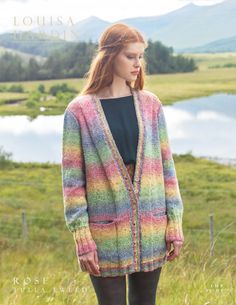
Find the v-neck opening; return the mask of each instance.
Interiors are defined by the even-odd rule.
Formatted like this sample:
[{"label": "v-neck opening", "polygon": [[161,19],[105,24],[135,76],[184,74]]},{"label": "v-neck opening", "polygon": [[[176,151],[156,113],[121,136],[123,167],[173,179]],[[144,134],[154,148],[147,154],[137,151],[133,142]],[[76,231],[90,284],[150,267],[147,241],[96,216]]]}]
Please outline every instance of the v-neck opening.
[{"label": "v-neck opening", "polygon": [[138,185],[140,177],[141,163],[144,142],[144,135],[143,120],[142,118],[138,94],[136,93],[135,89],[131,88],[131,91],[133,98],[138,125],[138,142],[136,155],[135,172],[134,170],[133,182],[129,174],[123,159],[116,144],[115,140],[113,136],[108,122],[104,111],[102,105],[100,98],[98,98],[96,94],[93,94],[97,107],[98,113],[99,111],[99,116],[102,121],[102,128],[105,128],[105,133],[108,144],[111,146],[112,151],[115,155],[115,158],[124,177],[129,183],[133,188],[136,194],[139,190]]},{"label": "v-neck opening", "polygon": [[129,98],[133,96],[133,94],[130,95],[118,97],[103,98],[99,98],[100,101],[112,100],[116,100]]}]

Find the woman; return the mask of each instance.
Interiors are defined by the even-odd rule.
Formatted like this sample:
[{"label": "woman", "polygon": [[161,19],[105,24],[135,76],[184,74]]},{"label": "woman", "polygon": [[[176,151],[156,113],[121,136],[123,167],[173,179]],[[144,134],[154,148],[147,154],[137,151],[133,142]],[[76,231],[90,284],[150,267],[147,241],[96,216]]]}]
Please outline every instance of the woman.
[{"label": "woman", "polygon": [[86,84],[82,92],[69,103],[64,114],[62,166],[64,209],[66,223],[74,238],[78,260],[83,272],[88,272],[96,293],[100,305],[111,304],[126,305],[126,275],[128,275],[130,305],[155,305],[156,291],[162,267],[167,261],[171,261],[178,257],[184,241],[182,227],[183,205],[168,137],[162,103],[154,93],[144,89],[145,64],[143,56],[148,44],[141,34],[134,28],[122,23],[116,23],[105,30],[100,39],[98,51],[91,64]]}]

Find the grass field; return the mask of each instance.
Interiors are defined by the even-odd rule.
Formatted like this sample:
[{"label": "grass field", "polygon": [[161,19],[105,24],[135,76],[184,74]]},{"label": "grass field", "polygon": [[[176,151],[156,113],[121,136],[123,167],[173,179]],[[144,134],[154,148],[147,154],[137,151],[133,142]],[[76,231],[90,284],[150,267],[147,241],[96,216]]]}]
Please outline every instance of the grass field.
[{"label": "grass field", "polygon": [[[229,63],[236,63],[236,53],[228,53],[226,54],[210,54],[186,55],[186,56],[195,58],[196,61],[199,67],[198,71],[186,73],[151,75],[146,75],[145,89],[153,91],[161,100],[164,105],[171,104],[176,101],[187,99],[194,97],[206,96],[222,92],[236,94],[236,67],[228,68],[219,68],[211,69],[210,67],[218,64],[222,65]],[[40,107],[45,107],[46,109],[42,114],[47,115],[62,114],[66,106],[71,100],[66,100],[61,103],[57,102],[57,100],[50,100],[46,102],[38,102],[35,108],[28,108],[26,105],[26,101],[21,102],[19,105],[15,104],[10,105],[6,104],[8,100],[12,100],[12,93],[0,93],[0,114],[5,115],[24,114],[34,116],[41,114]],[[39,84],[44,84],[46,92],[52,85],[66,83],[70,86],[75,88],[79,93],[84,83],[84,79],[63,79],[59,80],[39,81],[16,82],[18,83],[11,82],[1,83],[5,85],[22,84],[26,93],[25,99],[31,91],[36,90]],[[22,99],[22,92],[18,97]],[[14,99],[17,99],[17,95],[14,95]]]},{"label": "grass field", "polygon": [[[96,305],[96,298],[87,273],[81,272],[76,259],[73,239],[64,222],[60,169],[58,165],[28,164],[20,163],[16,168],[0,170],[1,194],[1,229],[0,233],[1,259],[1,286],[2,290],[0,304],[17,304],[21,305],[35,304],[71,304]],[[185,242],[181,255],[177,260],[164,266],[157,294],[157,304],[170,305],[195,304],[235,304],[235,286],[236,264],[235,246],[236,242],[236,223],[235,219],[236,205],[236,191],[235,187],[236,175],[235,169],[199,158],[194,158],[190,155],[174,156],[183,201],[185,210],[183,223]],[[209,230],[209,213],[214,214],[214,254],[210,257]],[[28,235],[25,241],[22,234],[22,211],[25,211]]]},{"label": "grass field", "polygon": [[207,70],[212,68],[213,67],[218,66],[218,65],[223,67],[223,66],[228,64],[233,65],[235,65],[236,63],[236,52],[226,52],[222,53],[215,53],[209,54],[205,53],[199,54],[185,54],[186,57],[189,57],[195,59],[200,70]]},{"label": "grass field", "polygon": [[[1,213],[0,230],[0,252],[1,258],[0,305],[42,305],[46,304],[67,305],[97,305],[96,296],[87,273],[81,272],[76,258],[74,244],[71,234],[65,226],[63,210],[61,175],[60,166],[53,164],[25,163],[10,163],[11,167],[2,168],[0,172],[0,209]],[[179,183],[184,206],[183,228],[185,237],[185,242],[180,257],[172,262],[167,263],[163,268],[157,292],[157,305],[236,305],[236,255],[235,251],[236,239],[236,169],[186,154],[174,156]],[[156,75],[147,77],[146,88],[156,93],[164,104],[192,97],[208,95],[218,92],[236,93],[236,68],[230,68],[208,69],[209,66],[227,63],[231,55],[220,54],[216,55],[198,55],[199,71],[193,73],[169,75]],[[24,86],[27,91],[35,90],[39,83],[44,83],[47,90],[52,84],[66,82],[80,91],[82,80],[71,79],[39,82],[24,82]],[[28,109],[22,104],[17,105],[0,106],[0,113],[38,115],[38,110]],[[214,224],[214,252],[210,255],[209,214],[213,214]],[[48,114],[62,114],[64,108],[69,101],[65,101],[64,105],[53,105]],[[26,222],[22,221],[22,211],[24,211]],[[232,61],[236,60],[234,53]]]}]

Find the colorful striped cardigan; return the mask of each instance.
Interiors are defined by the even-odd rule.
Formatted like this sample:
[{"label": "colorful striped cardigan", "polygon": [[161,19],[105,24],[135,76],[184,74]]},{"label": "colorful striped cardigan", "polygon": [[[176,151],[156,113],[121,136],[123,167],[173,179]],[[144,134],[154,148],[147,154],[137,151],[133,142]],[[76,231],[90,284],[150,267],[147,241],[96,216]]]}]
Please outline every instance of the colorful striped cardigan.
[{"label": "colorful striped cardigan", "polygon": [[62,174],[64,212],[66,224],[73,235],[78,255],[84,254],[96,250],[98,255],[101,276],[118,276],[140,271],[152,271],[167,262],[166,241],[184,240],[182,228],[183,205],[180,192],[166,126],[162,103],[156,95],[147,90],[140,90],[130,89],[133,95],[139,130],[139,134],[136,163],[133,184],[113,137],[100,101],[96,94],[79,95],[70,102],[65,110],[63,130],[62,161],[61,166]]}]

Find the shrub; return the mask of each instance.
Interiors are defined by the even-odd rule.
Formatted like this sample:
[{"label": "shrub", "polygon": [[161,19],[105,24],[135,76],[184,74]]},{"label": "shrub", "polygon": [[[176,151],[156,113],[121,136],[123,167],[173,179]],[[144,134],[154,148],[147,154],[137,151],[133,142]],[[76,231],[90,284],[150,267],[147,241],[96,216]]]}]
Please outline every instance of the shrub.
[{"label": "shrub", "polygon": [[39,85],[37,90],[41,93],[45,93],[45,86],[42,84]]},{"label": "shrub", "polygon": [[62,83],[64,84],[58,85],[60,84],[52,86],[49,91],[51,95],[56,96],[58,92],[72,92],[74,93],[78,91],[73,88],[69,87],[68,86],[66,83]]},{"label": "shrub", "polygon": [[33,109],[33,107],[34,109],[37,105],[35,101],[27,101],[26,103],[26,107],[29,108]]},{"label": "shrub", "polygon": [[7,87],[4,85],[0,85],[0,92],[6,92],[7,91]]},{"label": "shrub", "polygon": [[12,153],[4,151],[3,148],[3,146],[1,146],[0,149],[0,167],[1,169],[6,168],[13,167],[12,158],[11,160],[12,154]]},{"label": "shrub", "polygon": [[66,93],[59,91],[58,93],[57,91],[56,97],[58,102],[61,103],[67,103],[74,97],[74,93],[70,92],[66,92]]},{"label": "shrub", "polygon": [[10,86],[7,91],[10,92],[24,92],[24,89],[22,85],[20,84],[16,85],[18,84],[14,84]]}]

